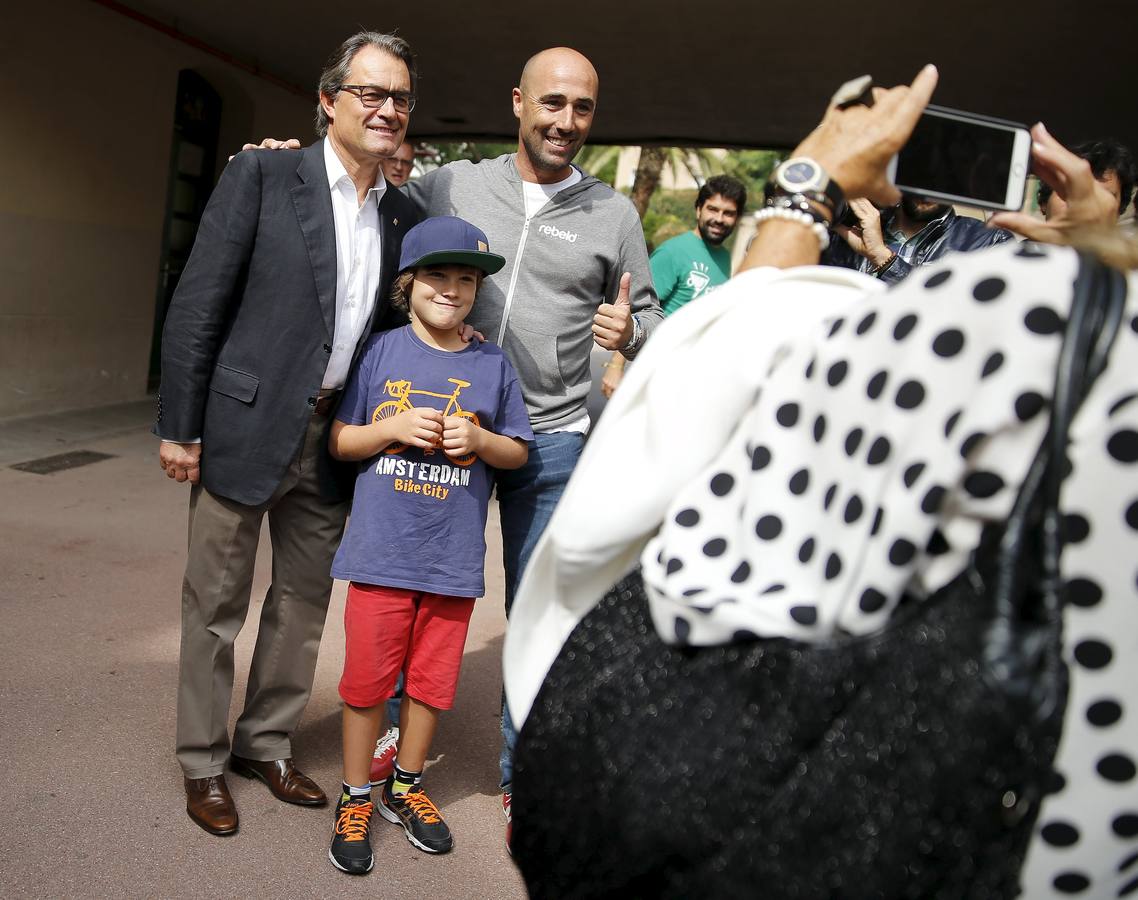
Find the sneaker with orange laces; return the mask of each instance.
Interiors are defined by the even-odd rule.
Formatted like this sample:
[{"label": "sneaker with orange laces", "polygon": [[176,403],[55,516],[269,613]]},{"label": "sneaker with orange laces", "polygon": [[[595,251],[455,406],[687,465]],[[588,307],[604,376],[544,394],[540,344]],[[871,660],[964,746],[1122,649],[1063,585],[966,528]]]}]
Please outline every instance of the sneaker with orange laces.
[{"label": "sneaker with orange laces", "polygon": [[506,820],[506,837],[505,842],[507,851],[512,855],[512,849],[511,845],[512,839],[512,791],[505,791],[502,796],[502,804],[504,813]]},{"label": "sneaker with orange laces", "polygon": [[375,806],[370,799],[362,797],[354,798],[343,792],[336,807],[334,832],[328,854],[329,859],[336,868],[349,874],[362,875],[367,873],[373,868],[373,857],[369,834],[371,817]]},{"label": "sneaker with orange laces", "polygon": [[372,787],[379,787],[391,776],[397,753],[397,747],[399,736],[399,727],[391,727],[377,742],[370,768],[370,779]]},{"label": "sneaker with orange laces", "polygon": [[445,853],[452,849],[453,839],[450,831],[437,808],[424,792],[421,784],[416,784],[405,794],[393,794],[392,789],[393,775],[384,785],[378,810],[381,816],[388,821],[402,826],[410,843],[427,853]]}]

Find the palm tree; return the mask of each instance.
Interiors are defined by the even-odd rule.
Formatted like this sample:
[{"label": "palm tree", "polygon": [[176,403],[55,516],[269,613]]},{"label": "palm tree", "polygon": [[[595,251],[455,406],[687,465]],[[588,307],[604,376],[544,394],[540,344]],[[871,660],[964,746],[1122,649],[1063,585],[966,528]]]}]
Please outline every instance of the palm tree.
[{"label": "palm tree", "polygon": [[663,167],[668,153],[668,148],[656,147],[644,147],[641,151],[640,158],[636,170],[630,198],[639,216],[643,220],[652,196],[658,186]]},{"label": "palm tree", "polygon": [[599,173],[614,162],[619,155],[622,147],[618,145],[586,145],[578,154],[574,161],[581,169],[590,174],[600,177]]},{"label": "palm tree", "polygon": [[701,185],[714,175],[724,173],[726,156],[709,148],[664,147],[642,147],[631,193],[631,199],[642,219],[666,169],[670,169],[674,177],[678,173],[685,170],[697,185]]}]

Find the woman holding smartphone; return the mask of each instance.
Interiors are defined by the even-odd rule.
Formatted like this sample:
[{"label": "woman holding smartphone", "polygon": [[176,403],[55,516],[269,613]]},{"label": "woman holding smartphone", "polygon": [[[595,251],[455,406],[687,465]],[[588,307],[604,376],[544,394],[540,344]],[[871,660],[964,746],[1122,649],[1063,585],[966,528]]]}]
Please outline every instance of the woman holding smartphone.
[{"label": "woman holding smartphone", "polygon": [[[899,198],[885,171],[933,93],[937,74],[928,66],[910,86],[876,91],[874,107],[834,105],[792,156],[805,161],[801,200],[773,190],[743,271],[705,304],[673,317],[658,331],[586,449],[581,467],[535,554],[515,607],[506,643],[506,690],[515,721],[523,722],[514,797],[514,853],[533,896],[1015,896],[1124,896],[1138,886],[1138,781],[1135,768],[1138,722],[1127,702],[1138,666],[1138,385],[1127,362],[1138,352],[1138,278],[1129,274],[1130,296],[1108,359],[1069,427],[1062,471],[1062,657],[1069,675],[1057,749],[1018,748],[1053,770],[1043,798],[1007,787],[975,821],[908,823],[920,797],[872,790],[905,760],[901,745],[860,744],[838,723],[819,740],[871,761],[869,786],[854,779],[822,783],[812,802],[783,806],[778,785],[811,778],[814,747],[772,774],[798,718],[812,715],[793,691],[724,723],[717,710],[740,678],[778,682],[779,646],[826,647],[886,631],[967,571],[984,535],[1008,520],[1050,421],[1059,355],[1081,261],[1071,249],[1011,244],[942,261],[890,291],[854,274],[812,269],[833,218],[827,182],[886,206]],[[1032,133],[1035,170],[1068,201],[1068,215],[1045,223],[1009,212],[994,220],[1035,240],[1063,244],[1086,238],[1117,267],[1138,267],[1138,246],[1112,231],[1116,205],[1080,162],[1037,125]],[[637,460],[639,490],[614,510],[588,463],[616,450]],[[956,855],[985,827],[1015,829],[1034,820],[1006,854],[980,844]],[[912,792],[951,798],[958,785],[939,782],[949,760],[929,757],[929,778]],[[944,755],[983,745],[984,735],[946,735],[936,745]],[[721,671],[733,681],[688,681],[674,674]],[[898,734],[929,710],[903,708]],[[754,801],[753,781],[769,777],[776,788]],[[852,812],[857,832],[827,830]]]}]

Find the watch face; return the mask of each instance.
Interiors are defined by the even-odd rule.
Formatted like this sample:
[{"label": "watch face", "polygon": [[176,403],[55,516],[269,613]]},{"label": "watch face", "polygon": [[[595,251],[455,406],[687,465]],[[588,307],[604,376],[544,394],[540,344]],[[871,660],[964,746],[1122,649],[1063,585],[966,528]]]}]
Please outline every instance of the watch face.
[{"label": "watch face", "polygon": [[783,181],[791,185],[800,186],[812,183],[816,177],[816,168],[812,163],[805,161],[795,161],[786,166],[782,171],[781,175]]}]

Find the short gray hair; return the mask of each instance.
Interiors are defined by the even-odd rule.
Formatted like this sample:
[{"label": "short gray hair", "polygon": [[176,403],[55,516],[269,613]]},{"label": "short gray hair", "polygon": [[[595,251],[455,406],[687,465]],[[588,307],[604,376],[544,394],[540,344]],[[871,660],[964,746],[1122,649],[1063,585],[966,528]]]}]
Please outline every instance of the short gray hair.
[{"label": "short gray hair", "polygon": [[[331,55],[322,71],[318,85],[318,93],[327,95],[334,100],[349,77],[352,62],[356,54],[366,47],[372,46],[405,63],[410,73],[412,95],[416,93],[418,77],[416,57],[409,43],[396,35],[371,31],[361,31],[348,39]],[[318,95],[315,120],[316,133],[321,137],[326,137],[329,120],[320,103]]]}]

